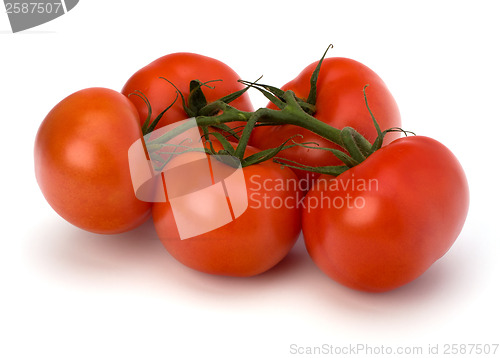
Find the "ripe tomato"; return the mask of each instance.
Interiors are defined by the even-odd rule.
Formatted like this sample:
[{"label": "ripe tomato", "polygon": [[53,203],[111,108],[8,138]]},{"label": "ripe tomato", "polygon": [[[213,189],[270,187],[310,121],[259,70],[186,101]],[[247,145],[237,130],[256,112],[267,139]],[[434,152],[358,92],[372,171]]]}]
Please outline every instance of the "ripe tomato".
[{"label": "ripe tomato", "polygon": [[[215,191],[196,192],[190,199],[181,205],[173,203],[172,197],[166,202],[153,204],[153,219],[156,230],[164,246],[173,257],[185,265],[196,270],[207,273],[230,276],[252,276],[265,272],[283,259],[294,245],[301,230],[300,208],[295,203],[298,193],[295,188],[297,176],[288,168],[279,166],[271,161],[261,163],[243,168],[242,182],[233,182],[226,190],[226,197],[222,194],[223,204],[213,205],[219,200]],[[187,229],[199,229],[202,225],[221,218],[227,205],[226,199],[231,203],[234,218],[223,225],[216,225],[216,229],[187,238],[181,239],[180,231],[190,225]],[[189,174],[173,175],[174,185],[165,184],[170,195],[172,186],[179,185],[185,193],[185,182],[194,183],[194,187],[207,188],[207,184],[201,183],[203,176],[196,170]],[[183,163],[195,161],[198,155],[206,155],[189,153],[175,158],[170,164],[174,167],[179,167],[178,160],[182,159]],[[218,161],[212,161],[212,172],[226,172],[229,166]],[[253,149],[247,147],[247,153],[252,153]],[[235,211],[240,210],[240,217]]]},{"label": "ripe tomato", "polygon": [[426,271],[433,263],[447,252],[458,236],[462,228],[468,211],[469,195],[467,181],[463,170],[456,158],[445,146],[431,138],[417,136],[401,138],[375,152],[365,161],[335,178],[324,176],[320,177],[307,195],[305,201],[308,206],[303,212],[303,230],[307,250],[318,267],[334,280],[354,289],[377,292],[390,290],[414,280]]},{"label": "ripe tomato", "polygon": [[[222,62],[212,58],[192,53],[174,53],[159,58],[138,71],[127,81],[122,90],[123,94],[127,96],[137,90],[141,91],[150,101],[152,109],[152,121],[177,98],[175,87],[159,77],[164,77],[173,83],[182,93],[186,100],[188,99],[191,80],[198,80],[204,82],[215,80],[223,81],[210,83],[211,88],[203,87],[203,91],[208,102],[214,101],[224,96],[245,88],[241,83],[237,82],[240,78],[231,68]],[[178,99],[174,105],[167,111],[158,124],[157,128],[188,118],[182,105],[182,101]],[[243,111],[253,111],[253,107],[246,93],[229,104]],[[148,112],[145,103],[136,96],[130,96],[140,115],[141,125],[146,120]]]},{"label": "ripe tomato", "polygon": [[[336,128],[341,129],[347,126],[353,127],[372,143],[378,136],[364,100],[363,89],[365,85],[370,84],[366,91],[370,107],[376,118],[382,130],[401,126],[400,115],[396,102],[383,81],[377,74],[363,64],[348,58],[325,58],[320,69],[317,85],[316,111],[314,117]],[[322,147],[334,148],[339,149],[336,145],[307,130],[290,125],[270,126],[256,128],[252,133],[251,144],[256,147],[263,149],[279,146],[284,141],[298,134],[302,135],[301,142],[316,142]],[[278,156],[311,166],[341,165],[341,161],[327,151],[295,147],[284,151]],[[307,99],[310,88],[310,78],[318,63],[317,61],[307,67],[293,80],[282,87],[283,90],[291,90],[300,98]],[[300,179],[308,179],[309,183],[319,175],[301,170],[294,170]],[[385,144],[398,137],[394,134],[387,134]],[[268,107],[275,108],[271,103]]]},{"label": "ripe tomato", "polygon": [[97,233],[112,234],[127,231],[139,225],[147,219],[151,210],[151,204],[140,201],[136,198],[131,181],[128,162],[128,149],[133,142],[141,138],[141,133],[137,111],[128,98],[113,90],[102,88],[89,88],[77,92],[64,99],[51,110],[42,123],[37,134],[35,144],[35,172],[38,183],[46,199],[56,212],[70,223],[85,230]]}]

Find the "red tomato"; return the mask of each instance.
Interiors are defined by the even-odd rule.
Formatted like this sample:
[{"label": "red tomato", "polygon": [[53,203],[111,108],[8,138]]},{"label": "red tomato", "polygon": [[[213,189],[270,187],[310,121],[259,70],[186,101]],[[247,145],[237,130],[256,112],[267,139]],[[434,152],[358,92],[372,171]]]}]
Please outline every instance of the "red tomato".
[{"label": "red tomato", "polygon": [[[345,58],[325,58],[322,64],[317,83],[317,90],[316,111],[314,117],[336,128],[341,129],[347,126],[353,127],[372,143],[378,136],[364,100],[363,86],[370,84],[366,91],[369,105],[382,130],[401,126],[400,115],[396,102],[383,81],[375,72],[359,62]],[[251,145],[263,149],[277,147],[286,140],[298,134],[302,135],[301,142],[317,142],[321,147],[340,148],[310,131],[291,125],[257,127],[252,134]],[[341,165],[340,161],[327,151],[295,147],[281,152],[278,156],[311,166]],[[291,90],[300,98],[307,99],[310,88],[310,78],[318,62],[315,62],[304,69],[295,79],[283,86],[282,90]],[[294,170],[300,179],[308,178],[309,182],[318,175],[300,170]],[[388,134],[384,143],[389,142],[399,136],[394,134]],[[271,103],[268,107],[275,108]]]},{"label": "red tomato", "polygon": [[335,178],[326,176],[321,176],[304,199],[308,206],[303,212],[303,231],[307,250],[320,269],[333,279],[351,288],[367,291],[387,291],[408,283],[421,275],[437,260],[447,252],[458,236],[464,224],[468,209],[469,199],[468,187],[464,171],[455,157],[445,146],[430,138],[416,136],[401,138],[377,151],[365,161]]},{"label": "red tomato", "polygon": [[[230,276],[253,276],[264,272],[273,267],[285,257],[296,241],[301,229],[300,208],[295,204],[299,194],[295,188],[297,176],[288,168],[279,166],[270,160],[263,163],[249,166],[242,169],[246,190],[240,191],[239,183],[226,191],[229,195],[224,200],[230,201],[232,208],[247,208],[242,214],[226,224],[212,230],[189,238],[181,239],[179,228],[179,216],[187,218],[184,225],[191,225],[197,229],[202,221],[206,222],[212,220],[214,213],[220,219],[227,204],[217,205],[213,204],[217,199],[215,194],[210,193],[203,196],[198,192],[179,209],[178,203],[174,210],[171,197],[167,203],[155,203],[153,207],[153,219],[156,230],[167,251],[178,261],[191,268],[206,273]],[[199,187],[208,187],[202,183],[202,178],[197,169],[191,173],[172,177],[180,179],[173,185],[190,182]],[[178,160],[182,158],[183,163],[190,162],[205,155],[190,153],[186,155],[180,155],[171,162],[174,167],[178,165]],[[211,172],[225,171],[229,166],[217,161],[213,161]],[[172,190],[172,185],[167,184],[167,190]],[[248,152],[252,153],[253,149],[249,148]]]},{"label": "red tomato", "polygon": [[35,172],[38,183],[46,199],[56,212],[73,225],[95,233],[111,234],[123,232],[138,226],[150,216],[151,204],[136,200],[131,181],[128,160],[128,149],[133,142],[141,138],[141,133],[137,111],[128,98],[113,90],[102,88],[89,88],[77,92],[64,99],[51,110],[42,123],[37,134],[35,144]]},{"label": "red tomato", "polygon": [[[143,92],[150,102],[152,107],[152,120],[176,99],[176,91],[174,87],[159,77],[164,77],[173,83],[182,93],[186,100],[188,99],[191,79],[203,82],[214,80],[223,80],[209,84],[212,88],[203,87],[203,91],[208,102],[214,101],[224,96],[245,88],[241,83],[237,82],[240,78],[230,67],[215,59],[192,53],[174,53],[159,58],[135,73],[125,84],[122,93],[127,96],[137,90]],[[179,98],[173,106],[167,111],[158,124],[157,128],[188,118]],[[229,104],[243,111],[254,111],[248,96],[246,93]],[[147,117],[147,108],[144,102],[136,96],[130,96],[131,100],[138,109],[142,125]]]}]

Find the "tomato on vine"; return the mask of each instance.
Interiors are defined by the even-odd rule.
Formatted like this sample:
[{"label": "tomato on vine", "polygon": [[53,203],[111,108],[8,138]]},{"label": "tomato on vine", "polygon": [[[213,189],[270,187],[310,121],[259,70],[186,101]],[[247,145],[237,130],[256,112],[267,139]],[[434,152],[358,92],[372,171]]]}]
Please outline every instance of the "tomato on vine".
[{"label": "tomato on vine", "polygon": [[142,137],[137,111],[128,98],[120,93],[109,89],[101,88],[89,88],[74,93],[61,101],[50,111],[40,126],[36,137],[34,150],[36,179],[47,201],[57,213],[73,225],[88,231],[105,234],[113,234],[128,231],[140,225],[150,216],[151,204],[137,199],[132,186],[128,163],[128,150],[131,144]]},{"label": "tomato on vine", "polygon": [[[283,86],[282,91],[292,90],[298,98],[309,104],[309,113],[319,120],[335,128],[352,127],[369,141],[373,143],[378,134],[373,126],[372,120],[366,109],[363,94],[364,85],[370,84],[367,93],[370,99],[371,108],[376,117],[382,130],[401,126],[400,114],[395,100],[383,80],[372,70],[359,62],[347,58],[333,57],[320,60],[309,65],[294,79]],[[313,142],[322,147],[341,149],[339,146],[320,136],[296,125],[280,125],[260,127],[254,130],[250,143],[254,146],[263,149],[274,147],[288,138],[299,135],[303,142]],[[341,163],[336,157],[326,151],[317,150],[297,146],[280,153],[281,157],[295,163],[305,163],[310,166],[328,166],[337,165]],[[307,180],[310,186],[317,174],[302,170],[294,170],[300,179]],[[391,134],[386,137],[385,144],[397,138],[397,134]],[[271,101],[268,108],[277,108]]]},{"label": "tomato on vine", "polygon": [[[188,151],[177,156],[166,165],[163,175],[165,195],[169,197],[168,201],[153,203],[153,219],[157,234],[167,250],[176,260],[193,269],[210,274],[245,277],[261,274],[278,264],[289,252],[298,238],[301,229],[300,208],[294,205],[284,205],[284,201],[296,194],[294,186],[276,186],[268,183],[296,182],[296,177],[292,170],[267,160],[259,160],[240,169],[242,173],[240,181],[232,180],[231,184],[225,184],[223,193],[220,184],[235,170],[227,162],[210,158],[204,153]],[[222,147],[219,142],[205,144],[216,153],[222,153],[222,157],[236,158],[230,148],[237,146],[233,143]],[[246,147],[243,154],[250,159],[257,159],[261,155],[256,148]],[[203,160],[211,162],[209,171],[212,175],[202,173],[202,166],[192,166],[192,164]],[[173,192],[181,192],[185,199],[180,201]],[[229,216],[228,207],[232,218],[225,222],[221,220],[224,215]],[[184,166],[191,165],[191,169],[178,170]],[[211,230],[202,230],[209,223]],[[170,178],[165,173],[174,170]],[[214,180],[219,175],[213,173],[227,173]],[[268,198],[269,203],[264,203],[264,198]],[[186,231],[197,234],[186,235]],[[220,223],[214,228],[213,222]],[[217,184],[220,190],[215,190]]]},{"label": "tomato on vine", "polygon": [[319,177],[312,189],[308,193],[305,200],[310,205],[303,210],[303,232],[307,250],[320,269],[337,282],[358,290],[377,292],[386,291],[399,287],[419,277],[437,260],[447,252],[457,238],[464,224],[468,209],[469,199],[468,184],[463,170],[457,159],[444,145],[433,139],[421,136],[410,136],[401,138],[378,150],[361,163],[336,177],[325,175]]},{"label": "tomato on vine", "polygon": [[[141,125],[145,123],[149,116],[151,121],[157,118],[165,109],[169,108],[156,125],[156,129],[197,115],[197,110],[204,104],[212,102],[232,93],[242,90],[244,86],[238,82],[240,78],[236,72],[221,61],[205,56],[193,53],[181,52],[166,55],[157,59],[134,73],[125,84],[122,90],[123,95],[129,96],[139,113]],[[253,107],[247,94],[245,93],[232,101],[232,105],[242,111],[253,111]],[[200,92],[193,91],[191,84],[195,79],[204,90],[204,98],[201,104],[196,102],[200,98],[193,98],[191,94]],[[148,105],[144,102],[144,98],[149,102],[152,112],[148,114]],[[184,102],[177,98],[179,94],[183,96]],[[139,96],[131,96],[131,94],[139,94]]]}]

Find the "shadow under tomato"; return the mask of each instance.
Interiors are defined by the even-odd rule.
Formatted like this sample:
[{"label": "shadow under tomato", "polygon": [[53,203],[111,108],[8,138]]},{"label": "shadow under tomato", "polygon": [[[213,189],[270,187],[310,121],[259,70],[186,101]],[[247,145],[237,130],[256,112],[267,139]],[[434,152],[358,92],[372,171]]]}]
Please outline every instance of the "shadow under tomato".
[{"label": "shadow under tomato", "polygon": [[353,290],[336,283],[319,270],[308,256],[301,236],[289,254],[278,264],[270,270],[257,276],[245,278],[216,276],[198,272],[182,265],[169,255],[157,237],[151,221],[128,233],[106,236],[87,233],[61,221],[46,223],[34,230],[26,247],[31,264],[36,265],[36,272],[59,283],[63,286],[83,290],[118,290],[140,292],[164,299],[222,309],[226,307],[241,308],[247,303],[259,308],[277,304],[295,306],[307,302],[307,313],[328,321],[342,319],[346,322],[381,322],[397,324],[404,316],[411,321],[420,322],[435,310],[439,310],[437,317],[449,318],[467,302],[477,289],[474,278],[478,271],[473,267],[481,257],[481,252],[471,256],[471,245],[465,237],[444,257],[436,262],[426,273],[416,280],[395,290],[383,293],[369,293]]},{"label": "shadow under tomato", "polygon": [[[395,335],[422,331],[431,324],[439,325],[454,319],[464,310],[470,309],[475,303],[480,292],[484,289],[478,281],[477,276],[482,255],[473,248],[475,239],[464,236],[445,256],[436,262],[421,276],[412,282],[394,290],[381,293],[371,293],[354,290],[343,286],[335,282],[318,270],[317,274],[310,273],[308,284],[309,297],[305,299],[313,308],[313,314],[324,317],[325,326],[334,319],[342,321],[347,331],[373,331],[375,336],[377,331],[383,332],[385,328],[389,330],[393,329]],[[401,332],[401,321],[408,322],[405,332]]]},{"label": "shadow under tomato", "polygon": [[109,275],[118,280],[125,279],[131,272],[144,273],[150,271],[153,267],[164,266],[170,259],[157,238],[151,221],[148,221],[141,226],[127,233],[111,235],[100,235],[87,232],[65,223],[49,223],[50,227],[45,226],[37,236],[36,240],[30,243],[29,252],[35,264],[57,276],[63,276],[88,279],[102,279]]},{"label": "shadow under tomato", "polygon": [[[241,277],[221,276],[208,274],[196,271],[181,264],[170,257],[173,262],[169,267],[176,267],[176,275],[169,275],[163,279],[176,287],[182,289],[186,294],[195,297],[204,297],[202,299],[214,302],[221,299],[228,304],[233,304],[237,306],[253,298],[267,296],[269,299],[275,295],[277,289],[289,286],[296,286],[297,278],[307,271],[303,269],[313,265],[308,256],[302,241],[302,236],[298,241],[286,257],[274,267],[264,273],[250,277]],[[235,302],[229,303],[230,299]],[[235,301],[241,300],[239,303]]]},{"label": "shadow under tomato", "polygon": [[170,256],[157,237],[152,221],[152,219],[130,232],[113,235],[102,235],[86,232],[61,221],[44,224],[44,228],[36,228],[32,236],[37,238],[29,242],[27,247],[30,260],[37,268],[40,274],[48,275],[66,284],[97,287],[104,287],[121,285],[127,287],[138,285],[143,289],[145,285],[153,290],[171,294],[174,290],[185,298],[191,295],[214,299],[243,296],[260,295],[267,290],[272,290],[284,282],[295,280],[304,273],[304,267],[309,267],[313,265],[307,254],[301,237],[288,255],[274,267],[266,272],[252,277],[229,277],[212,275],[198,272],[183,265]]}]

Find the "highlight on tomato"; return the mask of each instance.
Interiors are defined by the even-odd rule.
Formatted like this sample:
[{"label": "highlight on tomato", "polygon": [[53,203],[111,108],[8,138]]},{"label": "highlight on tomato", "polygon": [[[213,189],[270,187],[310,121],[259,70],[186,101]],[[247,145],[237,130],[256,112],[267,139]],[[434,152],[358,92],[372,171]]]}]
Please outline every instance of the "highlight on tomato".
[{"label": "highlight on tomato", "polygon": [[77,227],[91,232],[105,234],[114,234],[128,231],[142,224],[151,214],[151,204],[137,199],[132,186],[128,164],[128,150],[131,144],[142,137],[137,110],[127,97],[116,91],[104,88],[88,88],[72,94],[60,102],[47,114],[37,133],[34,149],[36,179],[44,196],[53,209],[63,218]]}]

